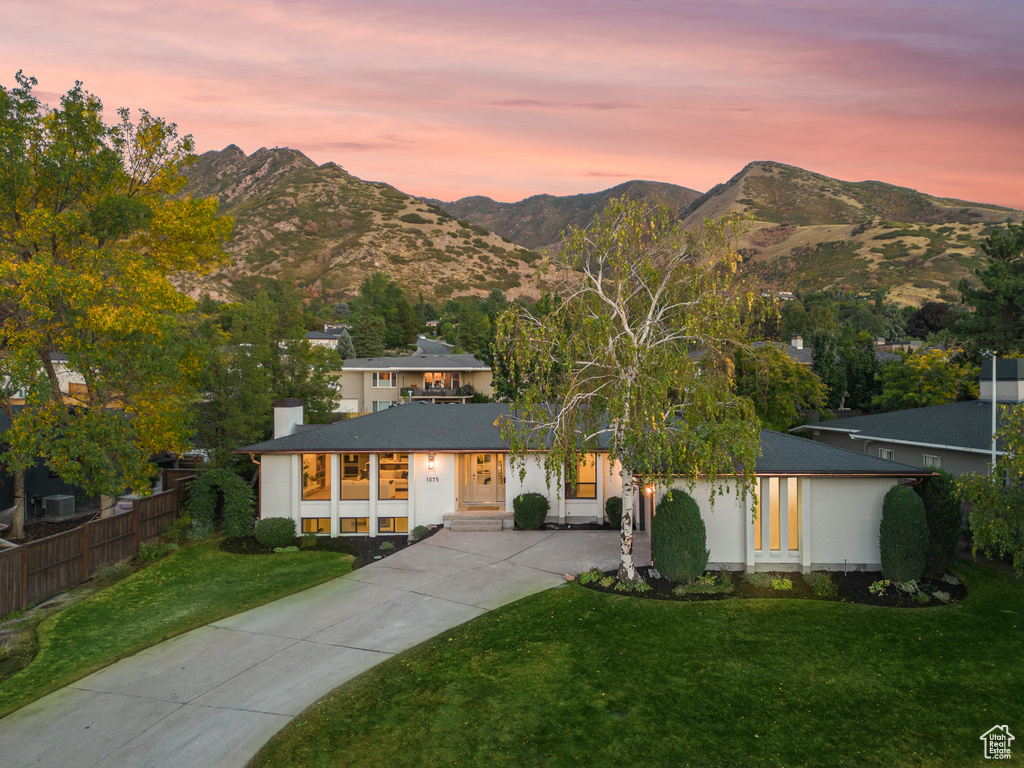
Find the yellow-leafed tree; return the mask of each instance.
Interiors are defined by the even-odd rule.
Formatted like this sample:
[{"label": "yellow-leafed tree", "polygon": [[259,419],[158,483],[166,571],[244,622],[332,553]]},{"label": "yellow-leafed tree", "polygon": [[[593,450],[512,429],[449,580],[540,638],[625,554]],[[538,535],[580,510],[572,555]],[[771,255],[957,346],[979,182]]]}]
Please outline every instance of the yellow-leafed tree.
[{"label": "yellow-leafed tree", "polygon": [[201,364],[191,337],[182,329],[182,318],[194,306],[168,279],[177,271],[203,271],[222,262],[232,221],[216,217],[216,199],[197,200],[178,195],[184,183],[181,171],[193,159],[191,136],[179,137],[176,126],[141,110],[137,122],[122,108],[116,125],[104,124],[102,102],[77,83],[54,109],[43,105],[32,91],[37,81],[18,72],[13,89],[0,88],[0,385],[0,404],[12,424],[4,435],[4,464],[15,475],[15,537],[24,515],[24,470],[38,460],[87,493],[111,496],[131,488],[145,493],[152,470],[149,458],[160,451],[181,449],[189,438],[190,409]]}]

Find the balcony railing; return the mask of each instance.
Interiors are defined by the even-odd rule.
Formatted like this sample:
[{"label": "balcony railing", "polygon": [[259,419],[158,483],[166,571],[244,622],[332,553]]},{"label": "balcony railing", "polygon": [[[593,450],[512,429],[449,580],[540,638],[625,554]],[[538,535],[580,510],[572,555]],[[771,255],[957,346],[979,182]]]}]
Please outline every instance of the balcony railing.
[{"label": "balcony railing", "polygon": [[464,385],[457,388],[451,388],[433,387],[425,389],[423,388],[412,388],[411,395],[412,399],[447,398],[445,399],[466,398],[472,397],[474,390],[471,385]]}]

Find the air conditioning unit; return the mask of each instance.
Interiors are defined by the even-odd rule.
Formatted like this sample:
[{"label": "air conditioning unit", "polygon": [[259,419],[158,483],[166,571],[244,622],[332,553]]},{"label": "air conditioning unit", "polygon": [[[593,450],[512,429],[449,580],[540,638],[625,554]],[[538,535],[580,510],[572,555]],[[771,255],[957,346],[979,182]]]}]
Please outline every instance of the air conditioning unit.
[{"label": "air conditioning unit", "polygon": [[44,512],[44,520],[51,522],[57,522],[73,518],[75,515],[75,497],[72,495],[51,495],[43,498]]}]

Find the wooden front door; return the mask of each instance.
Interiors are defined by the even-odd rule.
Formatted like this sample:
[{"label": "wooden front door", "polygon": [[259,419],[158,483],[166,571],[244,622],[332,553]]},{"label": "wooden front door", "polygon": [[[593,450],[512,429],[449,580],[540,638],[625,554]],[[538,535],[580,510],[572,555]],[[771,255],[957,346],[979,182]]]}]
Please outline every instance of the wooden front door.
[{"label": "wooden front door", "polygon": [[476,454],[465,454],[463,458],[463,474],[462,483],[464,504],[487,504],[503,502],[505,499],[504,454],[480,453]]}]

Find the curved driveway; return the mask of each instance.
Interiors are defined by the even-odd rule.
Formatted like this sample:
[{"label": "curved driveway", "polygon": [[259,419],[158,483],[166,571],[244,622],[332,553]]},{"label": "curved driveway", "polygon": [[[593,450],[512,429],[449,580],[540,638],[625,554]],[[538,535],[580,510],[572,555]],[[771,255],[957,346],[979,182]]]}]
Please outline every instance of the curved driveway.
[{"label": "curved driveway", "polygon": [[[65,768],[168,766],[244,766],[268,739],[304,709],[341,684],[394,655],[499,606],[565,582],[564,574],[594,567],[613,568],[619,558],[617,532],[554,531],[482,533],[453,533],[445,529],[431,538],[335,580],[179,636],[116,663],[0,719],[0,762],[7,768],[44,765]],[[636,539],[639,563],[650,548],[642,533]]]}]

